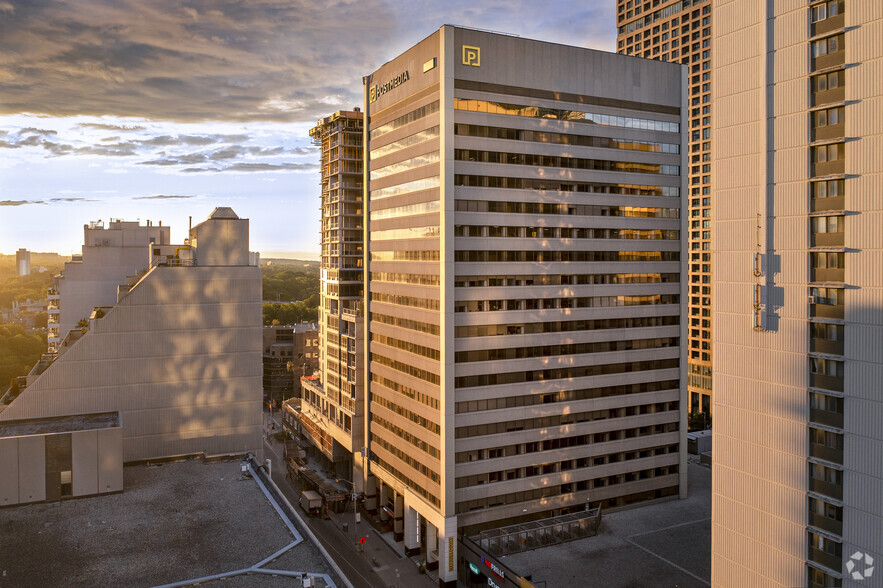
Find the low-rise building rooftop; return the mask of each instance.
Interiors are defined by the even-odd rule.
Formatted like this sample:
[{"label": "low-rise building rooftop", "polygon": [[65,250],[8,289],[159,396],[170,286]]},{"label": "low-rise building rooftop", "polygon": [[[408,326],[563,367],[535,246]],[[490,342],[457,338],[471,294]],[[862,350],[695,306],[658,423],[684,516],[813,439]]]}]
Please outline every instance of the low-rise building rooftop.
[{"label": "low-rise building rooftop", "polygon": [[207,462],[197,459],[178,462],[124,467],[125,493],[4,508],[2,512],[2,535],[7,538],[2,547],[3,586],[156,586],[184,584],[212,577],[223,578],[232,585],[269,587],[300,585],[299,580],[304,573],[311,578],[314,586],[346,586],[300,527],[281,517],[255,478],[243,476],[238,460]]}]

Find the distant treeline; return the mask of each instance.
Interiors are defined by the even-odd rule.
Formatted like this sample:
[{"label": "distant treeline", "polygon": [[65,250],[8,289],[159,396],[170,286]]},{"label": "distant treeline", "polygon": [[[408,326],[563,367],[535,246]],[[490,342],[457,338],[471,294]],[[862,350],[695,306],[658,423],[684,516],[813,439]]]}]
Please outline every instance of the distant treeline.
[{"label": "distant treeline", "polygon": [[290,302],[303,300],[319,294],[319,273],[318,262],[309,262],[290,260],[270,260],[270,262],[262,261],[261,265],[263,281],[263,300],[268,301]]},{"label": "distant treeline", "polygon": [[318,308],[320,301],[319,263],[314,261],[273,259],[261,261],[263,288],[263,313],[264,325],[284,324],[294,324],[304,321],[315,322],[318,318]]},{"label": "distant treeline", "polygon": [[[314,306],[309,306],[303,301],[292,303],[263,303],[263,320],[265,326],[276,325],[291,325],[305,321],[310,322],[316,322],[318,318],[318,303]],[[314,302],[309,299],[307,302]]]},{"label": "distant treeline", "polygon": [[[52,285],[52,277],[63,269],[63,265],[66,259],[56,254],[31,253],[31,267],[46,267],[47,271],[19,277],[15,263],[15,255],[0,255],[0,307],[11,307],[13,301],[38,300],[45,298],[48,287]],[[4,384],[1,379],[0,384]]]}]

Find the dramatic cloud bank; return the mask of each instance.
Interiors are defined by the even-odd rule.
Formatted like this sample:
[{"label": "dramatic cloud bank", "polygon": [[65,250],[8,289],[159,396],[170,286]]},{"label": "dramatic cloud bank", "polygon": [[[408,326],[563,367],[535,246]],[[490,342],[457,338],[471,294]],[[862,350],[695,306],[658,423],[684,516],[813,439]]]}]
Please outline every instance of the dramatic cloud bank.
[{"label": "dramatic cloud bank", "polygon": [[230,206],[251,221],[254,249],[309,251],[318,249],[318,153],[306,132],[318,118],[362,103],[362,77],[447,23],[509,33],[553,42],[613,50],[615,36],[614,3],[549,0],[541,6],[527,0],[446,1],[408,0],[0,0],[0,251],[9,252],[23,246],[44,250],[73,251],[80,246],[82,222],[109,216],[134,220],[161,214],[170,225],[186,228],[189,216],[210,212],[214,206]]},{"label": "dramatic cloud bank", "polygon": [[[377,65],[365,48],[383,46],[397,20],[382,3],[370,1],[315,2],[304,0],[150,0],[99,0],[68,2],[41,0],[18,0],[0,5],[0,89],[3,95],[2,114],[32,112],[55,116],[102,115],[133,116],[172,121],[308,121],[327,114],[329,103],[357,103],[361,96],[360,74]],[[358,35],[351,29],[357,22]]]}]

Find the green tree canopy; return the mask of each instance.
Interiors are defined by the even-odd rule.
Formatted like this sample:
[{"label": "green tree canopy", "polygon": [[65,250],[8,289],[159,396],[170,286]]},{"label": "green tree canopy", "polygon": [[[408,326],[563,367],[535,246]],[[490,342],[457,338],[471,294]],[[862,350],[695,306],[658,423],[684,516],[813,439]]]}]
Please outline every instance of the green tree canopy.
[{"label": "green tree canopy", "polygon": [[41,354],[45,352],[47,343],[45,333],[30,331],[17,324],[0,324],[0,387],[3,394],[13,378],[27,375],[40,358]]}]

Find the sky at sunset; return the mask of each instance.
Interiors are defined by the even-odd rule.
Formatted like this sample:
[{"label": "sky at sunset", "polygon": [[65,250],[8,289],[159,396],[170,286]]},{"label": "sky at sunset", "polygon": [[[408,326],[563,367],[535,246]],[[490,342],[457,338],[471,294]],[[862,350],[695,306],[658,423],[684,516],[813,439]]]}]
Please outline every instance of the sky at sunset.
[{"label": "sky at sunset", "polygon": [[281,253],[311,258],[318,255],[319,156],[307,133],[319,117],[361,104],[362,77],[447,23],[515,34],[528,38],[614,51],[614,0],[529,2],[525,0],[472,2],[249,0],[0,0],[0,253],[12,253],[20,246],[34,251],[79,252],[83,225],[95,219],[151,220],[172,226],[172,242],[184,240],[189,216],[201,223],[215,206],[229,206],[251,222],[251,248],[266,257]]}]

